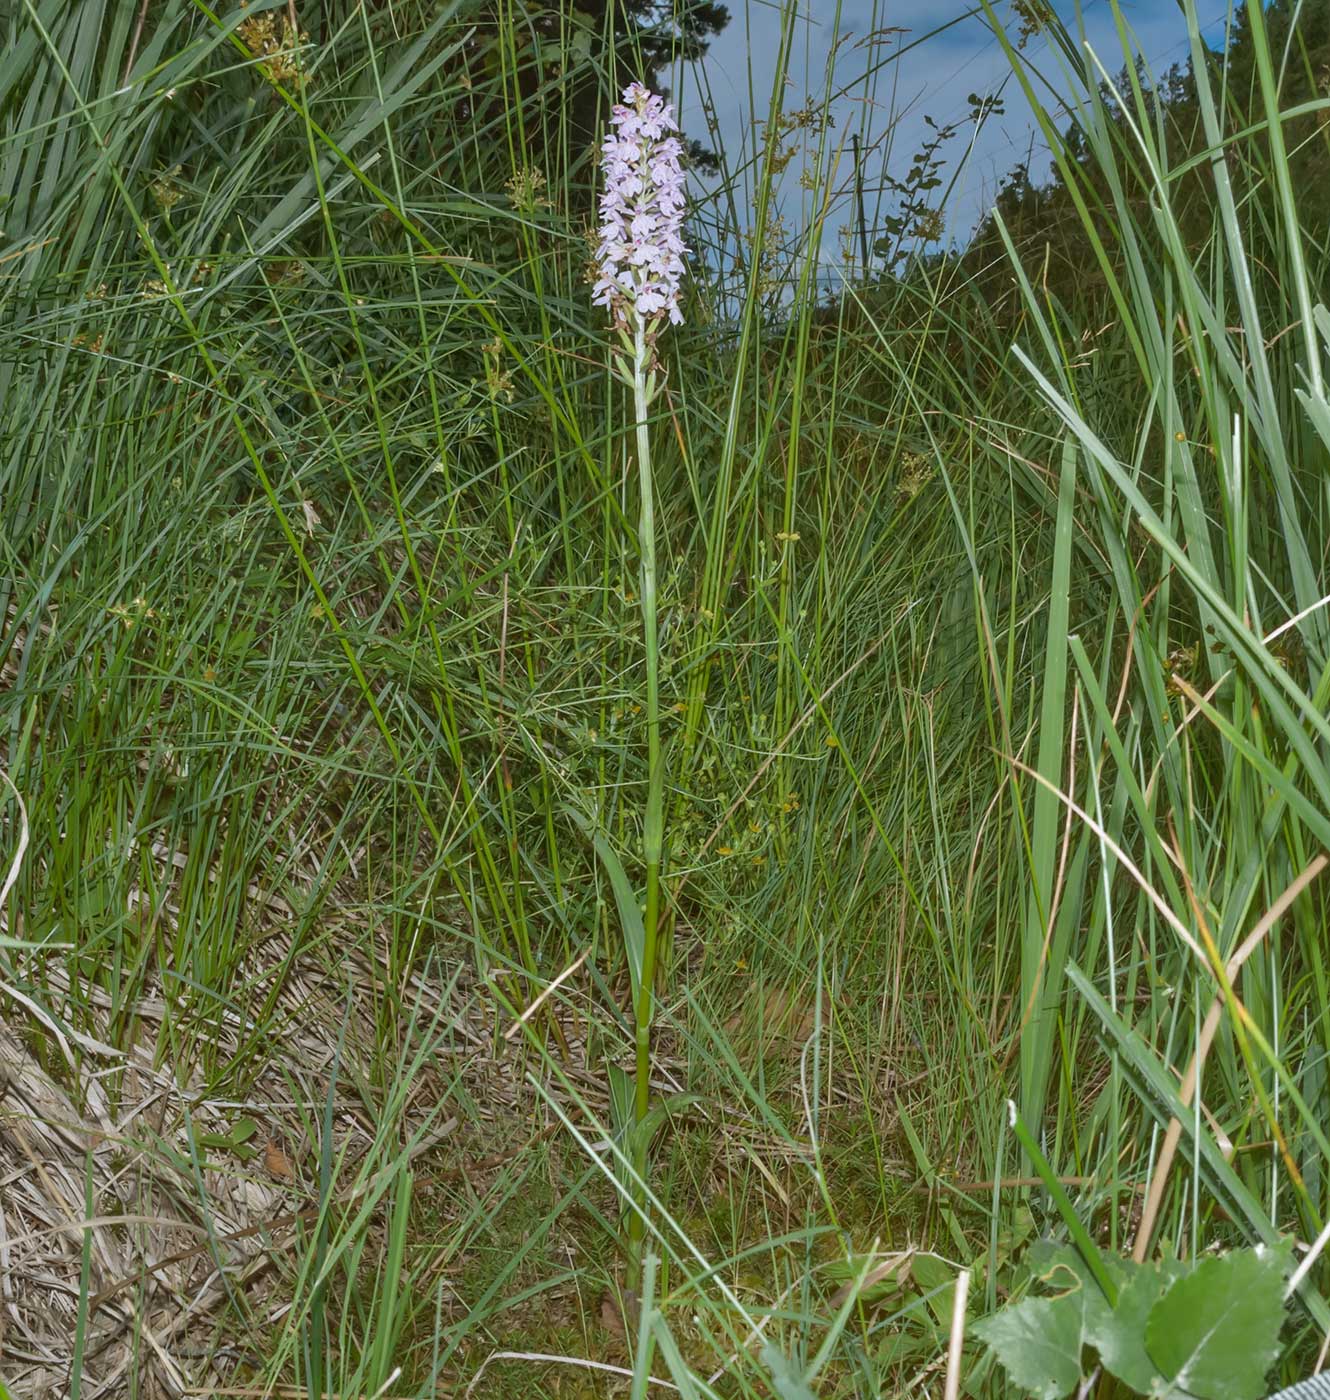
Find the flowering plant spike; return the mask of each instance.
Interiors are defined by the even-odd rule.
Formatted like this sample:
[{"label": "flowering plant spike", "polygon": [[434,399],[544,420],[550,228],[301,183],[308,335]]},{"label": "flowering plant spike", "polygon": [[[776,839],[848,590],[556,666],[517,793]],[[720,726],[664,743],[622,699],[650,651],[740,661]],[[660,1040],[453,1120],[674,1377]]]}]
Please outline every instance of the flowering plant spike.
[{"label": "flowering plant spike", "polygon": [[609,307],[619,328],[629,330],[634,313],[644,323],[658,322],[663,315],[673,324],[681,324],[680,285],[687,251],[681,234],[685,202],[682,145],[672,133],[678,130],[672,106],[640,83],[633,83],[623,92],[623,103],[613,106],[609,132],[602,143],[605,189],[600,201],[601,221],[597,259],[599,275],[594,288],[593,303]]},{"label": "flowering plant spike", "polygon": [[629,1287],[638,1287],[646,1230],[653,993],[662,923],[662,867],[664,851],[664,758],[660,718],[660,650],[657,611],[657,574],[649,406],[661,386],[654,339],[665,323],[681,324],[680,289],[686,250],[681,235],[685,203],[682,149],[672,108],[640,83],[633,83],[623,92],[623,103],[613,106],[609,132],[601,145],[605,178],[593,302],[609,307],[623,352],[610,354],[614,372],[631,388],[640,485],[640,516],[638,537],[646,690],[647,785],[642,827],[642,854],[647,878],[639,944],[624,927],[633,992],[636,1051],[631,1137],[632,1209],[629,1214]]}]

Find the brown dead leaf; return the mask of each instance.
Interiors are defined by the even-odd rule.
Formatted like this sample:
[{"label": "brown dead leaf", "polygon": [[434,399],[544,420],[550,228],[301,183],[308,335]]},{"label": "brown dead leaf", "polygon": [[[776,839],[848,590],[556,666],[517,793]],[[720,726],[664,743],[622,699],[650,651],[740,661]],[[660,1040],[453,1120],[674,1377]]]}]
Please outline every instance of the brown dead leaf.
[{"label": "brown dead leaf", "polygon": [[295,1171],[288,1157],[280,1145],[274,1140],[270,1138],[265,1140],[263,1148],[263,1165],[270,1175],[288,1181],[295,1182]]},{"label": "brown dead leaf", "polygon": [[636,1334],[640,1313],[639,1303],[635,1292],[624,1289],[621,1294],[612,1287],[606,1287],[601,1294],[599,1311],[601,1325],[611,1336],[625,1341],[630,1332]]},{"label": "brown dead leaf", "polygon": [[758,1007],[751,998],[725,1022],[728,1033],[741,1038],[753,1036],[762,1054],[780,1047],[801,1047],[814,1032],[816,1025],[816,1007],[813,1001],[786,987],[774,985],[767,988]]},{"label": "brown dead leaf", "polygon": [[849,1280],[839,1288],[829,1301],[829,1306],[834,1309],[840,1308],[852,1293],[860,1293],[890,1280],[898,1285],[904,1282],[909,1273],[914,1249],[886,1255],[880,1262],[868,1271],[861,1282],[856,1279]]}]

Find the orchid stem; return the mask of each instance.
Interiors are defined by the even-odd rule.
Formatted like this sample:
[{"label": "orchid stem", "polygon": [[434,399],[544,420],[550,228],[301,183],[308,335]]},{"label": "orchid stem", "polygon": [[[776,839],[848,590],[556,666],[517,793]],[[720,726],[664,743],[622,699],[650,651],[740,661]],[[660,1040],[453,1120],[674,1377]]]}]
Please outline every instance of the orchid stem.
[{"label": "orchid stem", "polygon": [[646,659],[647,694],[646,703],[648,782],[643,831],[643,848],[646,876],[643,958],[635,1008],[636,1058],[634,1121],[631,1156],[638,1198],[630,1214],[629,1235],[630,1286],[636,1287],[646,1226],[645,1182],[648,1144],[644,1125],[650,1103],[651,1030],[660,915],[660,880],[663,843],[663,770],[660,733],[657,592],[653,487],[648,420],[650,397],[647,380],[649,352],[642,315],[634,315],[633,390],[641,504],[639,526],[640,576],[639,585]]}]

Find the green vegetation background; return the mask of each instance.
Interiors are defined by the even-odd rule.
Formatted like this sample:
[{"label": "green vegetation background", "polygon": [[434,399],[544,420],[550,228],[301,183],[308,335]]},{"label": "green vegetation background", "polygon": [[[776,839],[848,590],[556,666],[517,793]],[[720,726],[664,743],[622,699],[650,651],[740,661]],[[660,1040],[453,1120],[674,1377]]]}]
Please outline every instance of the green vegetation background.
[{"label": "green vegetation background", "polygon": [[[712,5],[660,26],[650,5],[250,3],[17,0],[0,11],[0,724],[7,861],[17,856],[0,939],[0,1145],[22,1255],[0,1367],[10,1389],[237,1385],[347,1395],[646,1393],[607,1134],[631,1047],[617,898],[591,831],[635,882],[644,780],[630,423],[586,282],[598,128],[624,75],[664,76],[724,21]],[[1013,1098],[1103,1249],[1190,1260],[1213,1247],[1319,1236],[1330,1204],[1325,855],[1330,819],[1325,241],[1330,211],[1330,8],[1240,8],[1226,54],[1204,51],[1190,9],[1194,62],[1155,81],[1131,49],[1095,56],[1035,2],[991,17],[1056,154],[1049,183],[1016,172],[967,248],[936,253],[954,141],[928,148],[904,175],[876,275],[823,285],[852,151],[818,104],[784,111],[792,16],[775,73],[754,75],[762,142],[751,167],[730,167],[713,131],[688,132],[717,173],[697,211],[688,322],[662,342],[669,379],[653,434],[660,525],[671,942],[659,992],[655,1362],[685,1394],[872,1396],[941,1387],[956,1271],[970,1267],[975,1318],[1024,1290],[1032,1241],[1065,1225],[1006,1123]],[[1307,1273],[1284,1326],[1279,1375],[1309,1371],[1329,1321],[1322,1264]],[[886,34],[837,60],[888,75],[904,46]],[[971,1340],[965,1389],[1002,1395],[1003,1375]]]}]

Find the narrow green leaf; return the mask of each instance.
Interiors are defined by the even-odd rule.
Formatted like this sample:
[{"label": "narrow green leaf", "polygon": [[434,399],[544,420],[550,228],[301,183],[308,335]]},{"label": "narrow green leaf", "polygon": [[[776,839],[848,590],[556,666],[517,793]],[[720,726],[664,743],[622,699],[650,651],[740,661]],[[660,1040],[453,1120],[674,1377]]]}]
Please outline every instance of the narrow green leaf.
[{"label": "narrow green leaf", "polygon": [[768,1344],[762,1348],[761,1359],[771,1376],[773,1384],[781,1400],[817,1400],[805,1382],[799,1369],[775,1346]]},{"label": "narrow green leaf", "polygon": [[1029,856],[1032,878],[1021,948],[1021,1009],[1030,1019],[1020,1038],[1021,1108],[1027,1120],[1037,1126],[1041,1120],[1054,1043],[1052,1009],[1059,998],[1066,955],[1066,934],[1049,928],[1063,812],[1057,794],[1063,788],[1067,674],[1067,647],[1077,451],[1070,435],[1063,443],[1043,679],[1037,769],[1046,782],[1035,787]]},{"label": "narrow green leaf", "polygon": [[1111,1307],[1117,1302],[1117,1283],[1104,1262],[1104,1257],[1083,1225],[1064,1187],[1025,1123],[1014,1102],[1008,1101],[1009,1125],[1045,1185],[1087,1267]]},{"label": "narrow green leaf", "polygon": [[628,960],[634,1004],[640,991],[645,950],[645,931],[642,913],[636,893],[619,858],[603,832],[596,829],[585,815],[570,806],[567,813],[590,840],[610,882],[614,894]]},{"label": "narrow green leaf", "polygon": [[611,1127],[616,1138],[623,1139],[633,1123],[633,1077],[618,1065],[610,1062],[607,1067],[610,1093],[609,1100]]},{"label": "narrow green leaf", "polygon": [[[1157,1055],[1136,1030],[1129,1027],[1110,1008],[1091,980],[1073,962],[1068,969],[1068,979],[1097,1018],[1147,1092],[1141,1100],[1152,1109],[1159,1123],[1166,1125],[1172,1116],[1181,1123],[1185,1141],[1199,1151],[1201,1171],[1209,1186],[1232,1211],[1251,1237],[1273,1245],[1278,1237],[1264,1210],[1225,1158],[1214,1138],[1207,1131],[1195,1135],[1194,1116],[1177,1094],[1176,1079],[1160,1064]],[[1330,1309],[1325,1308],[1324,1301],[1314,1298],[1307,1301],[1318,1321],[1330,1327]]]},{"label": "narrow green leaf", "polygon": [[659,1129],[673,1114],[681,1112],[687,1108],[706,1102],[705,1096],[696,1093],[678,1092],[656,1101],[645,1117],[633,1125],[634,1133],[640,1135],[649,1143]]},{"label": "narrow green leaf", "polygon": [[684,1400],[702,1400],[702,1394],[672,1332],[659,1311],[653,1311],[651,1319],[651,1333],[665,1361],[671,1377]]}]

